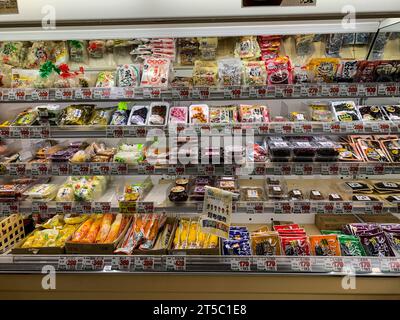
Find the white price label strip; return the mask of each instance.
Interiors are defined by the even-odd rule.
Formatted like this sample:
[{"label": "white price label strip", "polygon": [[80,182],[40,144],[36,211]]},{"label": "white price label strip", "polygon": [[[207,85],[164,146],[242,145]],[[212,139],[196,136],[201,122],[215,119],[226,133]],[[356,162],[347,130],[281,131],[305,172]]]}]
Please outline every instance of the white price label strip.
[{"label": "white price label strip", "polygon": [[71,256],[69,257],[60,257],[58,261],[58,266],[57,270],[62,271],[78,271],[83,269],[83,258],[81,257],[77,257]]},{"label": "white price label strip", "polygon": [[231,270],[234,271],[248,272],[251,271],[251,260],[250,258],[242,257],[235,258],[237,257],[231,259]]},{"label": "white price label strip", "polygon": [[356,270],[363,273],[371,273],[372,271],[372,264],[370,259],[366,258],[358,258],[360,259],[355,259],[354,265],[353,265],[355,269]]},{"label": "white price label strip", "polygon": [[151,271],[155,270],[155,261],[154,257],[135,257],[134,265],[134,269],[138,271]]},{"label": "white price label strip", "polygon": [[124,256],[117,256],[112,258],[112,270],[126,271],[130,271],[131,270],[132,262],[132,257]]},{"label": "white price label strip", "polygon": [[185,271],[186,269],[186,257],[182,256],[183,257],[176,256],[172,256],[170,257],[166,257],[166,266],[167,270],[174,271]]},{"label": "white price label strip", "polygon": [[100,271],[104,269],[105,263],[105,258],[103,257],[93,257],[89,256],[91,257],[84,257],[83,264],[85,270],[96,271]]},{"label": "white price label strip", "polygon": [[292,271],[307,272],[312,272],[312,263],[311,258],[293,258],[291,262]]},{"label": "white price label strip", "polygon": [[344,266],[345,266],[343,258],[337,257],[333,257],[331,258],[327,258],[326,260],[326,264],[325,268],[329,271],[336,272],[343,272]]}]

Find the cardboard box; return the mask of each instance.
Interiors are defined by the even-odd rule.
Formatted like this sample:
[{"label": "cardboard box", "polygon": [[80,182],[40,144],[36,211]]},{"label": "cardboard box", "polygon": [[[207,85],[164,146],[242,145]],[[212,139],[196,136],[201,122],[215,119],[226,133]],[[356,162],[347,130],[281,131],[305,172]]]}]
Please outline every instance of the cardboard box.
[{"label": "cardboard box", "polygon": [[[170,238],[168,242],[167,248],[160,249],[154,248],[156,249],[146,250],[134,249],[133,251],[133,255],[167,255],[169,250],[172,248],[175,232],[178,225],[178,220],[174,218],[170,217],[168,217],[166,221],[166,224],[170,224],[173,226],[172,229]],[[157,243],[158,239],[161,235],[161,231],[157,236],[156,245]]]},{"label": "cardboard box", "polygon": [[123,231],[119,236],[113,243],[99,244],[78,243],[74,242],[66,242],[65,247],[67,254],[94,254],[103,255],[112,254],[124,237],[133,219],[129,219],[129,220]]},{"label": "cardboard box", "polygon": [[327,214],[317,214],[315,217],[315,223],[319,230],[342,230],[342,227],[347,224],[354,223],[359,223],[360,221],[353,215],[347,215]]},{"label": "cardboard box", "polygon": [[378,215],[359,215],[358,217],[362,220],[368,223],[400,223],[400,219],[395,216],[391,214],[380,214]]}]

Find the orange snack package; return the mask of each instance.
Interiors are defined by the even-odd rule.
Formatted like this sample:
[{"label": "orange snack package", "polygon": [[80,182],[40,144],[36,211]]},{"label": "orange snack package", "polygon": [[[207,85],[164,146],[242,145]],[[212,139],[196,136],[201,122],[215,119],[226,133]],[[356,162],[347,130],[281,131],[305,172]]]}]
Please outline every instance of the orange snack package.
[{"label": "orange snack package", "polygon": [[338,243],[337,235],[319,235],[311,236],[309,237],[311,246],[312,255],[319,256],[339,256],[341,255],[340,246],[339,241]]},{"label": "orange snack package", "polygon": [[71,241],[74,242],[79,242],[86,236],[90,229],[94,221],[94,219],[95,218],[91,217],[84,223],[83,223],[75,233]]},{"label": "orange snack package", "polygon": [[91,226],[89,231],[85,237],[81,240],[84,243],[94,243],[96,239],[98,233],[100,229],[103,218],[103,215],[100,215],[96,217],[96,219]]}]

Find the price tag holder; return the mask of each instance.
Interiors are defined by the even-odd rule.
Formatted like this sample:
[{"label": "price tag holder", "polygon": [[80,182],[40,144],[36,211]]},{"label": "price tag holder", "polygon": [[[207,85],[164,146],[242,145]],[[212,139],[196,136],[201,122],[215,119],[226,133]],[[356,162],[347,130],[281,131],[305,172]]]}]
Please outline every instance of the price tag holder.
[{"label": "price tag holder", "polygon": [[194,99],[207,100],[211,99],[210,98],[210,89],[207,87],[194,87],[192,90],[192,94]]},{"label": "price tag holder", "polygon": [[291,202],[274,202],[274,214],[290,214],[292,211],[292,207],[290,203]]},{"label": "price tag holder", "polygon": [[295,86],[289,85],[287,85],[283,87],[282,94],[284,98],[289,98],[297,96],[299,96],[299,92],[297,95],[296,93]]},{"label": "price tag holder", "polygon": [[316,213],[319,214],[330,214],[334,212],[334,204],[331,202],[316,202]]},{"label": "price tag holder", "polygon": [[10,137],[10,128],[8,127],[0,127],[0,138],[4,138],[6,139]]},{"label": "price tag holder", "polygon": [[105,259],[104,257],[90,256],[86,256],[88,257],[84,257],[83,262],[84,270],[93,271],[100,271],[104,269],[105,263]]},{"label": "price tag holder", "polygon": [[51,170],[50,165],[47,163],[33,162],[31,165],[31,175],[34,176],[47,176]]},{"label": "price tag holder", "polygon": [[186,269],[186,257],[184,256],[167,256],[166,259],[166,267],[167,271],[185,271]]},{"label": "price tag holder", "polygon": [[124,127],[120,126],[108,126],[106,130],[106,136],[109,138],[122,138],[125,136]]},{"label": "price tag holder", "polygon": [[137,213],[153,213],[154,211],[154,203],[152,202],[137,202]]},{"label": "price tag holder", "polygon": [[251,98],[255,98],[260,99],[266,98],[267,94],[267,88],[262,86],[258,86],[254,87],[249,87],[249,95]]},{"label": "price tag holder", "polygon": [[82,176],[89,175],[90,173],[90,164],[88,163],[72,163],[70,166],[70,174],[73,175],[78,176]]},{"label": "price tag holder", "polygon": [[308,163],[304,163],[302,164],[295,164],[295,169],[294,174],[297,175],[312,175],[314,170],[313,165]]},{"label": "price tag holder", "polygon": [[348,214],[352,214],[353,212],[353,203],[351,202],[341,202],[343,203],[338,203],[338,207],[336,208],[340,208],[341,204],[342,205],[343,211],[343,213]]},{"label": "price tag holder", "polygon": [[231,258],[231,270],[234,271],[247,272],[251,271],[251,260],[250,258],[242,257],[233,257],[235,258]]},{"label": "price tag holder", "polygon": [[105,176],[110,175],[111,171],[111,164],[109,163],[91,163],[90,166],[90,171],[92,175],[96,175]]},{"label": "price tag holder", "polygon": [[74,211],[78,214],[91,214],[92,212],[92,203],[90,202],[76,202],[74,206]]},{"label": "price tag holder", "polygon": [[293,213],[296,214],[310,214],[311,212],[311,202],[300,202],[297,201],[293,202]]},{"label": "price tag holder", "polygon": [[58,261],[58,265],[57,270],[60,271],[78,271],[83,270],[83,259],[82,257],[70,256],[67,257],[63,256],[65,257],[60,257]]},{"label": "price tag holder", "polygon": [[95,88],[93,92],[93,99],[102,100],[108,100],[112,98],[112,94],[113,92],[111,88]]},{"label": "price tag holder", "polygon": [[246,212],[249,214],[262,214],[264,211],[264,203],[262,202],[250,202],[246,203]]},{"label": "price tag holder", "polygon": [[384,272],[396,273],[400,273],[400,259],[383,258],[381,262],[381,270]]},{"label": "price tag holder", "polygon": [[128,165],[126,164],[112,163],[111,166],[111,175],[127,175],[128,173]]},{"label": "price tag holder", "polygon": [[398,94],[398,91],[399,89],[396,83],[379,83],[378,86],[377,91],[379,96],[394,96]]},{"label": "price tag holder", "polygon": [[55,92],[55,99],[58,100],[69,100],[73,99],[74,95],[74,93],[73,89],[64,88],[62,89],[56,89]]},{"label": "price tag holder", "polygon": [[73,213],[72,206],[72,202],[56,202],[56,214],[69,214]]},{"label": "price tag holder", "polygon": [[346,86],[345,84],[347,91],[347,96],[350,97],[356,97],[358,94],[358,88],[357,84],[347,84]]},{"label": "price tag holder", "polygon": [[171,175],[184,175],[185,173],[185,165],[177,164],[173,165],[170,165],[168,168],[168,174]]},{"label": "price tag holder", "polygon": [[134,257],[134,270],[139,271],[154,271],[155,269],[155,261],[154,257],[148,257],[136,256],[138,257]]},{"label": "price tag holder", "polygon": [[109,202],[95,202],[93,206],[93,213],[98,214],[103,214],[110,213],[111,211],[111,203]]},{"label": "price tag holder", "polygon": [[292,166],[289,164],[277,164],[279,165],[275,165],[274,170],[274,174],[277,175],[291,175],[292,173]]},{"label": "price tag holder", "polygon": [[122,97],[125,99],[134,99],[135,97],[135,92],[134,88],[123,88],[122,93]]},{"label": "price tag holder", "polygon": [[146,99],[161,99],[161,96],[162,92],[161,88],[143,88],[143,98]]},{"label": "price tag holder", "polygon": [[0,214],[6,216],[20,212],[19,211],[19,203],[17,202],[2,202],[4,203],[0,203]]},{"label": "price tag holder", "polygon": [[339,173],[339,165],[335,163],[325,163],[321,165],[321,174],[324,175],[338,175]]},{"label": "price tag holder", "polygon": [[183,88],[172,88],[172,95],[173,99],[182,100],[186,100],[190,98],[190,88],[186,87],[181,87]]},{"label": "price tag holder", "polygon": [[254,163],[254,174],[258,176],[264,176],[266,173],[266,168],[264,163]]},{"label": "price tag holder", "polygon": [[50,127],[48,126],[41,126],[39,127],[31,127],[30,130],[30,137],[33,139],[45,139],[50,137]]},{"label": "price tag holder", "polygon": [[372,266],[371,259],[367,258],[356,258],[353,266],[356,271],[363,273],[371,273],[372,271]]},{"label": "price tag holder", "polygon": [[383,202],[375,201],[369,201],[371,202],[366,202],[365,207],[365,213],[370,214],[381,214],[383,211]]},{"label": "price tag holder", "polygon": [[230,86],[224,88],[224,98],[231,99],[240,99],[242,96],[243,89],[239,86]]},{"label": "price tag holder", "polygon": [[262,258],[256,258],[257,270],[261,271],[274,272],[278,271],[278,264],[276,258],[270,257],[264,257]]},{"label": "price tag holder", "polygon": [[31,99],[35,101],[45,101],[49,100],[50,94],[50,93],[49,89],[33,89],[32,93],[31,94]]},{"label": "price tag holder", "polygon": [[146,127],[138,126],[129,126],[128,129],[128,136],[131,137],[146,137],[147,132],[147,128]]},{"label": "price tag holder", "polygon": [[339,97],[340,95],[340,86],[335,84],[333,84],[329,86],[328,96],[331,97]]},{"label": "price tag holder", "polygon": [[312,263],[311,258],[305,257],[300,257],[296,258],[292,258],[291,263],[291,267],[292,271],[303,272],[312,272]]},{"label": "price tag holder", "polygon": [[48,207],[46,202],[39,202],[36,201],[32,202],[32,213],[35,214],[48,214]]},{"label": "price tag holder", "polygon": [[142,174],[151,175],[155,173],[155,166],[148,163],[142,163],[138,165],[138,173]]},{"label": "price tag holder", "polygon": [[8,171],[10,176],[17,177],[22,177],[26,175],[26,164],[13,163],[9,163],[11,164],[8,164]]},{"label": "price tag holder", "polygon": [[51,174],[55,176],[68,176],[70,172],[70,167],[68,163],[63,163],[57,164],[53,163],[51,169]]},{"label": "price tag holder", "polygon": [[27,139],[31,138],[30,137],[31,132],[29,127],[11,127],[11,138]]},{"label": "price tag holder", "polygon": [[365,84],[362,83],[358,84],[358,94],[361,96],[369,97],[373,97],[377,96],[377,85],[375,84]]},{"label": "price tag holder", "polygon": [[207,165],[199,165],[198,168],[198,173],[202,175],[212,176],[215,175],[215,166],[211,164]]},{"label": "price tag holder", "polygon": [[128,272],[131,270],[132,262],[132,257],[126,256],[114,256],[112,259],[112,270],[124,271]]},{"label": "price tag holder", "polygon": [[326,264],[325,266],[326,270],[333,272],[339,272],[339,273],[343,272],[343,271],[345,264],[343,258],[337,257],[331,257],[326,259]]}]

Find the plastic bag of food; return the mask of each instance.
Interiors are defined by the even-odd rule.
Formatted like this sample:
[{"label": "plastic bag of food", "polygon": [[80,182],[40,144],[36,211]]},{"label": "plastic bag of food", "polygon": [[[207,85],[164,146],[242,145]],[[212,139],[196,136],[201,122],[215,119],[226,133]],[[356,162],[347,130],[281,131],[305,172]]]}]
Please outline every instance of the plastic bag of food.
[{"label": "plastic bag of food", "polygon": [[261,51],[259,45],[255,36],[244,36],[240,38],[239,42],[236,43],[235,50],[235,57],[242,59],[247,59],[251,60],[259,58],[261,54]]},{"label": "plastic bag of food", "polygon": [[0,60],[2,63],[16,67],[18,67],[22,66],[22,62],[24,58],[25,52],[25,44],[22,42],[13,42],[5,41],[0,44]]},{"label": "plastic bag of food", "polygon": [[32,42],[32,46],[28,49],[26,58],[25,63],[25,67],[28,69],[37,69],[48,60],[50,60],[51,56],[52,44],[51,42],[40,41]]},{"label": "plastic bag of food", "polygon": [[267,73],[265,63],[262,61],[245,61],[244,64],[244,84],[250,86],[261,86],[266,85],[267,81]]},{"label": "plastic bag of food", "polygon": [[267,73],[267,82],[272,85],[279,84],[293,84],[293,75],[292,71],[293,71],[291,63],[289,57],[283,57],[281,56],[276,58],[265,61]]},{"label": "plastic bag of food", "polygon": [[200,86],[210,87],[217,86],[218,78],[218,66],[216,62],[214,61],[196,61],[195,66],[193,70],[193,85],[202,87]]},{"label": "plastic bag of food", "polygon": [[123,65],[119,65],[116,72],[117,74],[117,86],[120,87],[135,87],[139,86],[141,78],[140,76],[141,74],[141,66],[138,64],[125,64]]},{"label": "plastic bag of food", "polygon": [[51,54],[51,61],[52,61],[57,65],[64,64],[62,63],[67,63],[69,59],[68,55],[68,51],[67,44],[65,41],[56,41],[58,42],[54,42],[52,47]]},{"label": "plastic bag of food", "polygon": [[311,55],[314,49],[313,43],[314,41],[314,35],[312,34],[305,34],[303,35],[296,35],[294,36],[295,42],[296,54],[299,56],[304,56]]},{"label": "plastic bag of food", "polygon": [[61,112],[59,120],[59,125],[87,125],[92,114],[93,110],[95,106],[93,105],[71,105],[66,108]]},{"label": "plastic bag of food", "polygon": [[108,108],[96,109],[94,110],[88,124],[91,125],[108,125],[115,110],[115,108],[111,107],[112,108]]},{"label": "plastic bag of food", "polygon": [[150,57],[145,59],[143,66],[143,71],[141,81],[141,87],[156,87],[167,88],[169,83],[170,78],[172,73],[171,72],[172,67],[171,60],[164,58],[158,58]]},{"label": "plastic bag of food", "polygon": [[99,73],[96,84],[96,87],[106,88],[115,87],[115,76],[114,72],[106,71]]},{"label": "plastic bag of food", "polygon": [[39,71],[38,70],[16,69],[12,69],[11,82],[11,87],[16,89],[19,88],[33,88],[33,85],[35,81],[39,75]]},{"label": "plastic bag of food", "polygon": [[89,41],[87,49],[90,58],[99,59],[103,58],[104,55],[106,51],[106,42],[102,40],[93,40]]},{"label": "plastic bag of food", "polygon": [[342,47],[343,39],[343,34],[341,33],[336,33],[334,34],[330,34],[327,40],[326,50],[326,54],[329,56],[336,57],[340,57],[340,51]]},{"label": "plastic bag of food", "polygon": [[311,74],[311,78],[312,82],[326,82],[328,83],[333,81],[337,71],[337,69],[340,63],[340,60],[336,58],[314,58],[309,61],[308,68]]},{"label": "plastic bag of food", "polygon": [[222,59],[218,61],[218,65],[219,71],[218,73],[220,86],[240,86],[242,78],[243,70],[243,65],[241,59],[236,59],[228,58],[226,59]]},{"label": "plastic bag of food", "polygon": [[9,88],[11,87],[12,71],[12,66],[6,64],[2,64],[1,66],[0,64],[0,88]]},{"label": "plastic bag of food", "polygon": [[74,200],[74,192],[72,186],[62,186],[58,191],[56,198],[56,201],[65,202],[75,201]]},{"label": "plastic bag of food", "polygon": [[86,48],[87,46],[87,42],[82,40],[70,40],[68,41],[69,53],[69,57],[71,62],[82,63],[86,62],[88,57]]},{"label": "plastic bag of food", "polygon": [[38,112],[32,109],[27,109],[19,114],[15,120],[12,123],[13,126],[29,126],[33,125],[38,118]]}]

